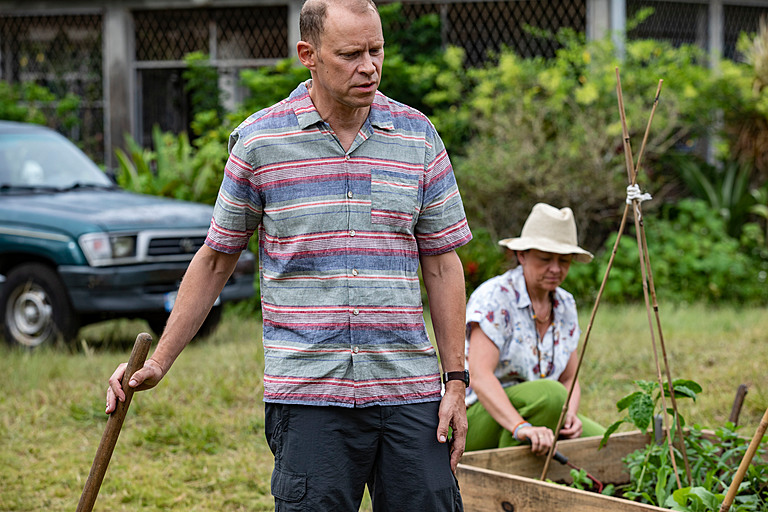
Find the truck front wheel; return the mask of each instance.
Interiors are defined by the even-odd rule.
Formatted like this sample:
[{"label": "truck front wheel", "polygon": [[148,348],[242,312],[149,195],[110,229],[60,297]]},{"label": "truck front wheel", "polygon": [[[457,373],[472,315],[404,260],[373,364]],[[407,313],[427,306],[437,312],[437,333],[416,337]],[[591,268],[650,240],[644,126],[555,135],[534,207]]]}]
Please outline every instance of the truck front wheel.
[{"label": "truck front wheel", "polygon": [[9,272],[0,292],[0,310],[3,314],[4,336],[7,342],[30,348],[53,343],[60,340],[66,342],[74,338],[78,330],[78,321],[74,313],[64,286],[59,277],[50,267],[36,263],[31,263],[18,266]]}]

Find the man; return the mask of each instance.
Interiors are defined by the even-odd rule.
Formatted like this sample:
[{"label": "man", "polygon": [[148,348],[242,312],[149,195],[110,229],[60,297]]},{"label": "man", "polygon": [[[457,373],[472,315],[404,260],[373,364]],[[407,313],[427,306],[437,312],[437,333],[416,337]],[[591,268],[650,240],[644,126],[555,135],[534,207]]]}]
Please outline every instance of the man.
[{"label": "man", "polygon": [[[297,56],[312,76],[285,100],[249,117],[231,134],[229,158],[206,243],[190,263],[167,326],[153,355],[128,384],[138,390],[156,385],[197,330],[254,231],[259,236],[263,322],[265,431],[276,461],[271,484],[277,510],[357,511],[367,483],[375,510],[461,511],[462,504],[453,472],[465,447],[466,427],[463,323],[465,302],[463,272],[454,249],[472,239],[444,145],[425,116],[378,93],[385,43],[376,6],[369,0],[308,0],[302,8]],[[443,372],[450,372],[442,396],[439,362],[424,328],[418,273],[420,263],[428,296]],[[107,414],[124,395],[119,383],[125,368],[122,364],[111,377],[107,398]]]}]

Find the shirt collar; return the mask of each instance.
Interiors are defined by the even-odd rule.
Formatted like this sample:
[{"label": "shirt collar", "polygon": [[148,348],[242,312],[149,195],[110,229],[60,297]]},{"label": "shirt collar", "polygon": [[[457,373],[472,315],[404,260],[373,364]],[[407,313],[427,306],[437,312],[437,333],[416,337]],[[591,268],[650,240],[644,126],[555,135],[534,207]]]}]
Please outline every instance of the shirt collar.
[{"label": "shirt collar", "polygon": [[[530,297],[527,291],[522,265],[518,265],[517,267],[509,271],[509,279],[514,289],[517,308],[521,309],[532,306]],[[554,301],[554,310],[556,313],[561,309],[562,301],[560,296],[562,289],[558,286],[553,293]]]},{"label": "shirt collar", "polygon": [[531,306],[531,301],[526,286],[525,278],[524,278],[522,266],[520,265],[509,271],[511,283],[515,292],[516,306],[521,309]]},{"label": "shirt collar", "polygon": [[[323,121],[323,120],[313,103],[309,95],[309,87],[311,83],[311,79],[300,84],[291,94],[288,99],[293,104],[293,108],[298,120],[299,127],[303,130]],[[366,122],[382,130],[394,130],[393,117],[390,104],[390,100],[381,92],[377,91]]]}]

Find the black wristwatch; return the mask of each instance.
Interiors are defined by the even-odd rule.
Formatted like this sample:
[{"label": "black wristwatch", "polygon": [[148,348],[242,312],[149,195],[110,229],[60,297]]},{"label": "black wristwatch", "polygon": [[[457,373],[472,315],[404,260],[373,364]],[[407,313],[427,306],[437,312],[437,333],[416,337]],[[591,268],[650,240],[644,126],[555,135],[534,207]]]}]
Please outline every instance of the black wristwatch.
[{"label": "black wristwatch", "polygon": [[460,380],[464,382],[466,387],[468,387],[470,383],[470,379],[468,369],[463,371],[459,371],[445,372],[443,375],[443,382],[446,383],[451,380]]}]

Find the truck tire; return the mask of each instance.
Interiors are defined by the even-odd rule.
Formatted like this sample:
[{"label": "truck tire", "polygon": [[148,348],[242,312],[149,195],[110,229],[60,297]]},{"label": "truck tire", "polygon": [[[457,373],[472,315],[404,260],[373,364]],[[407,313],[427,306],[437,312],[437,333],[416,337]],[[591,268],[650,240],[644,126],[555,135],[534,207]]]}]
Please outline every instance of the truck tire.
[{"label": "truck tire", "polygon": [[79,321],[75,315],[64,285],[55,271],[46,265],[35,263],[28,263],[16,267],[9,272],[0,292],[0,309],[2,315],[4,339],[10,344],[31,348],[46,344],[52,344],[59,341],[68,342],[74,338],[79,328]]},{"label": "truck tire", "polygon": [[[195,340],[209,337],[216,329],[221,321],[222,315],[222,306],[218,305],[213,307],[193,339]],[[168,318],[168,314],[164,313],[145,317],[150,328],[155,334],[157,340],[161,336]]]}]

